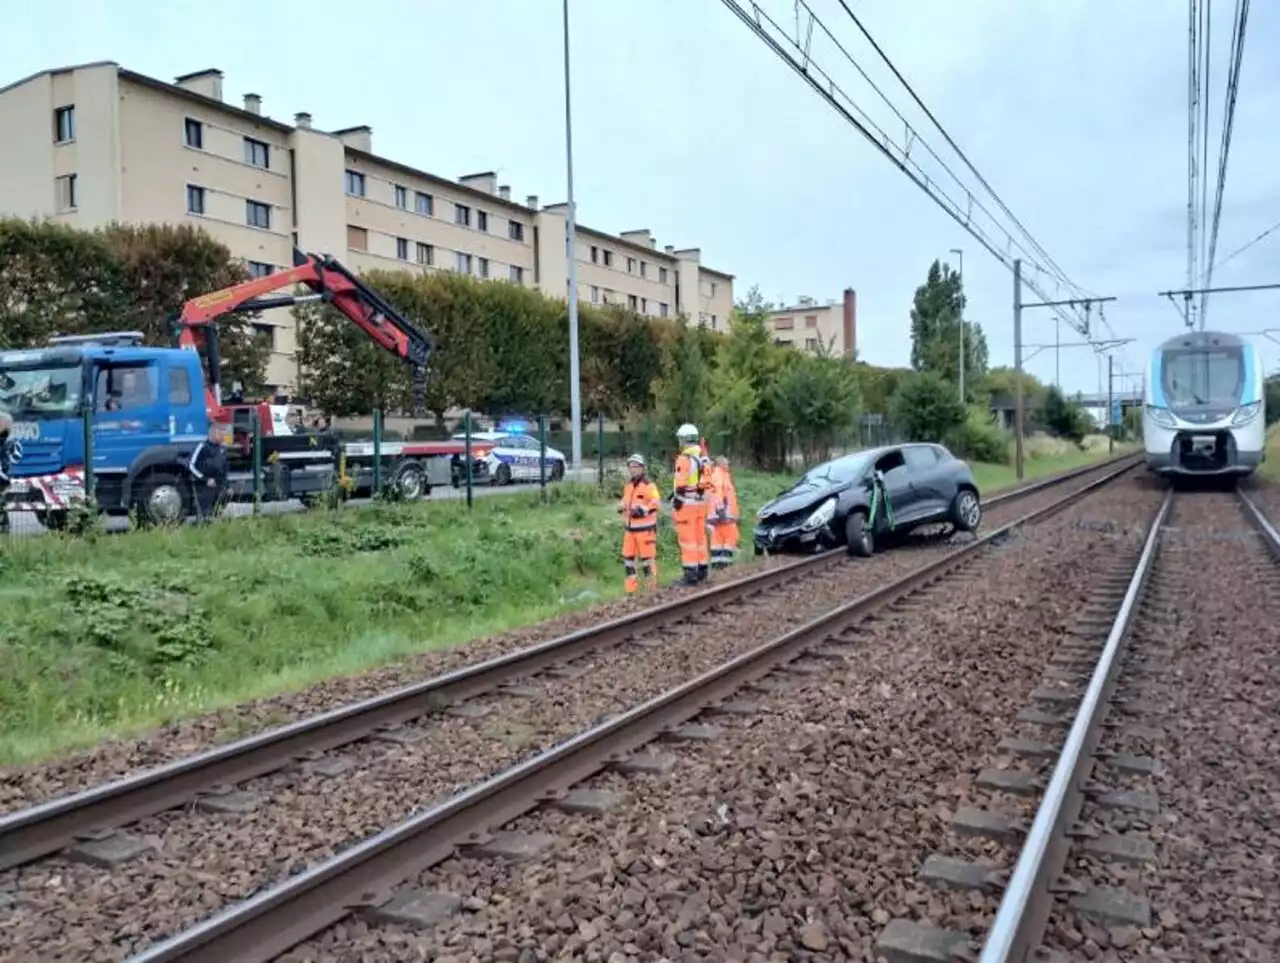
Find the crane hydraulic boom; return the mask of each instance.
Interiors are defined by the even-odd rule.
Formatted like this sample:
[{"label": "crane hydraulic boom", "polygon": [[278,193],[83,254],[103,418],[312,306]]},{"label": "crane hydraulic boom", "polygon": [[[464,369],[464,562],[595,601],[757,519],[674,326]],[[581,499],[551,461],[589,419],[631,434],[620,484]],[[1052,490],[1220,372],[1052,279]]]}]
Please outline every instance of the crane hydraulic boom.
[{"label": "crane hydraulic boom", "polygon": [[[204,348],[209,371],[205,402],[211,417],[217,418],[222,409],[220,356],[218,347],[217,320],[225,315],[254,312],[314,301],[324,301],[343,313],[376,343],[413,367],[414,407],[420,413],[425,395],[426,367],[433,348],[433,340],[332,256],[307,254],[295,247],[292,268],[188,300],[184,305],[176,323],[179,348],[195,351]],[[314,293],[298,295],[267,295],[300,283]]]}]

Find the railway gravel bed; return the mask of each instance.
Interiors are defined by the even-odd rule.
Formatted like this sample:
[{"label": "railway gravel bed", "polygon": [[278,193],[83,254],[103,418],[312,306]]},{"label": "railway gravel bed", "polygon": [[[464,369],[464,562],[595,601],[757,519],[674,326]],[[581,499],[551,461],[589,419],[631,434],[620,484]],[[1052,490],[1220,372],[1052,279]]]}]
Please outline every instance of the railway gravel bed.
[{"label": "railway gravel bed", "polygon": [[[1159,661],[1149,663],[1132,684],[1148,715],[1140,752],[1158,761],[1157,773],[1123,774],[1104,768],[1097,788],[1144,793],[1157,809],[1151,812],[1104,808],[1087,796],[1080,820],[1094,833],[1126,836],[1145,845],[1142,858],[1108,859],[1073,851],[1066,872],[1076,881],[1132,895],[1136,915],[1085,915],[1060,905],[1051,919],[1047,945],[1071,958],[1126,963],[1150,960],[1193,961],[1273,961],[1280,957],[1280,768],[1275,760],[1280,734],[1275,694],[1280,690],[1280,634],[1274,622],[1280,607],[1280,568],[1263,545],[1231,493],[1181,493],[1157,560],[1159,575],[1168,585],[1161,594],[1179,604],[1145,614],[1135,631],[1160,641]],[[1114,726],[1103,735],[1102,750],[1135,753],[1130,731]]]},{"label": "railway gravel bed", "polygon": [[546,809],[511,823],[509,831],[554,839],[549,852],[526,863],[455,857],[406,886],[459,899],[458,911],[427,932],[352,918],[281,957],[289,961],[434,959],[442,963],[492,959],[532,962],[552,959],[791,960],[875,959],[873,944],[884,923],[908,912],[918,861],[940,844],[951,817],[972,791],[973,778],[1034,687],[1056,641],[1121,551],[1137,550],[1162,493],[1130,476],[969,562],[963,570],[860,626],[844,662],[819,676],[799,676],[791,689],[756,698],[753,714],[726,717],[718,738],[681,747],[671,772],[636,776],[601,774],[583,785],[622,796],[618,808],[588,815]]},{"label": "railway gravel bed", "polygon": [[[299,691],[253,701],[175,722],[137,737],[112,741],[64,758],[30,766],[0,768],[0,813],[11,812],[168,762],[314,714],[390,691],[458,668],[497,657],[642,610],[678,596],[687,590],[673,586],[652,595],[622,599],[599,604],[521,629],[442,650],[429,651],[366,673],[327,680]],[[1028,494],[1006,504],[989,507],[985,527],[1004,523],[1057,497],[1068,487],[1077,487],[1115,467],[1110,465],[1042,491]],[[784,564],[788,559],[748,559],[717,579],[717,585],[737,581],[770,566]]]},{"label": "railway gravel bed", "polygon": [[[0,959],[18,959],[31,951],[48,960],[118,960],[238,899],[297,871],[455,791],[809,619],[819,613],[888,582],[951,549],[947,545],[933,545],[890,552],[865,563],[842,558],[793,583],[655,634],[662,644],[628,644],[580,659],[561,677],[541,676],[537,692],[516,692],[473,699],[455,715],[429,717],[380,738],[363,741],[306,764],[246,783],[223,799],[149,818],[130,828],[129,835],[149,847],[140,856],[110,869],[59,856],[0,875]],[[1057,488],[991,508],[988,525],[997,527],[1063,495]],[[1087,482],[1082,478],[1065,486],[1068,491]]]}]

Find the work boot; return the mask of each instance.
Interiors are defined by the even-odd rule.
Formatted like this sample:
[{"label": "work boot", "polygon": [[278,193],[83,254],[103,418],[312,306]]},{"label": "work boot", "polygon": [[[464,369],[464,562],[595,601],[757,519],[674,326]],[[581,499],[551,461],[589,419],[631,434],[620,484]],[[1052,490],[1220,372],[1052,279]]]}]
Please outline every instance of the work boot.
[{"label": "work boot", "polygon": [[688,586],[696,586],[699,582],[698,571],[696,567],[685,567],[682,584]]},{"label": "work boot", "polygon": [[697,582],[705,582],[709,577],[709,568],[707,564],[698,565],[697,574]]}]

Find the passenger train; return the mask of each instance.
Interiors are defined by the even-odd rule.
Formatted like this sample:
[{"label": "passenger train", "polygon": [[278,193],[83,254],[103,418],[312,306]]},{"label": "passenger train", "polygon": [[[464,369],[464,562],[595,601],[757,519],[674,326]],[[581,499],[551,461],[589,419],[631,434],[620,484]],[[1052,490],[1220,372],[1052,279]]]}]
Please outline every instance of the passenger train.
[{"label": "passenger train", "polygon": [[1146,369],[1143,426],[1145,452],[1148,469],[1165,476],[1247,476],[1265,459],[1264,367],[1256,347],[1234,334],[1193,331],[1165,341],[1154,351]]}]

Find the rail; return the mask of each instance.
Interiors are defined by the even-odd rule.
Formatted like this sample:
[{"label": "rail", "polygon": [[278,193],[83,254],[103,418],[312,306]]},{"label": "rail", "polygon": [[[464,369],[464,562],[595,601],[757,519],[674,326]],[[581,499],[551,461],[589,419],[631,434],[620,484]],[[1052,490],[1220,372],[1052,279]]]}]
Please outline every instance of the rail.
[{"label": "rail", "polygon": [[568,787],[625,758],[627,754],[693,718],[866,615],[939,578],[1018,528],[1055,513],[1132,469],[1132,463],[1108,474],[882,587],[864,595],[500,773],[348,849],[137,954],[131,963],[201,963],[234,959],[242,963],[264,963],[361,908],[378,905],[390,898],[398,885],[467,846],[484,842],[489,832],[563,793]]},{"label": "rail", "polygon": [[[511,682],[677,620],[681,620],[802,576],[844,555],[838,548],[701,591],[542,643],[297,721],[71,795],[0,817],[0,871],[46,856],[100,829],[118,827],[184,804],[216,786],[231,785],[278,770],[302,757],[347,745],[386,727],[401,724]],[[1135,456],[1125,455],[1004,492],[988,500],[988,506],[1014,500],[1115,465],[1107,480],[1137,464]]]}]

